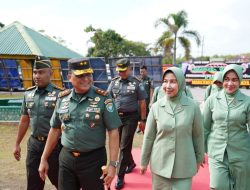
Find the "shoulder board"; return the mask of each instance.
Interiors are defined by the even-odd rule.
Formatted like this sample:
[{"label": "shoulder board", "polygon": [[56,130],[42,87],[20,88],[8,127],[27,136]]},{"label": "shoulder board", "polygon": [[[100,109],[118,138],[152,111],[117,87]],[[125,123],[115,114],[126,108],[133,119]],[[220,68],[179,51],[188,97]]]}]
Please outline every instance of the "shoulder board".
[{"label": "shoulder board", "polygon": [[98,88],[97,89],[96,87],[95,92],[103,96],[107,96],[108,94],[108,92]]},{"label": "shoulder board", "polygon": [[33,86],[26,89],[27,90],[31,90],[36,88],[36,86]]},{"label": "shoulder board", "polygon": [[54,86],[55,88],[61,90],[61,91],[65,90],[65,88],[57,86]]},{"label": "shoulder board", "polygon": [[140,82],[143,81],[139,78],[134,76],[134,80],[135,79]]},{"label": "shoulder board", "polygon": [[114,78],[112,78],[112,81],[117,79],[121,77],[118,76]]},{"label": "shoulder board", "polygon": [[60,92],[58,95],[59,98],[63,97],[71,93],[71,90],[70,89],[66,89],[66,90]]}]

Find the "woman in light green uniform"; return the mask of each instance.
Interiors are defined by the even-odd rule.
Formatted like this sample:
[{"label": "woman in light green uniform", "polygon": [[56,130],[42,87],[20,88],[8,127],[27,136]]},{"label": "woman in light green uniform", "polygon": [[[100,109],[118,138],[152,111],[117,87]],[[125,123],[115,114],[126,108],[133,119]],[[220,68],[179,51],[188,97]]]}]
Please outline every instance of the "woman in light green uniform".
[{"label": "woman in light green uniform", "polygon": [[222,73],[221,71],[216,73],[215,72],[213,79],[212,84],[208,86],[207,87],[205,93],[204,101],[206,101],[206,100],[210,95],[215,93],[221,90],[222,88],[222,81],[223,83],[222,77]]},{"label": "woman in light green uniform", "polygon": [[217,190],[250,190],[250,137],[247,126],[250,126],[250,98],[241,92],[239,89],[242,78],[242,67],[234,64],[230,65],[226,66],[222,74],[223,82],[223,90],[210,96],[207,100],[205,104],[203,116],[204,120],[205,148],[208,154],[209,159],[210,179],[210,188]]},{"label": "woman in light green uniform", "polygon": [[191,188],[192,178],[197,172],[204,158],[204,138],[201,113],[198,104],[192,99],[182,94],[185,87],[185,78],[180,68],[172,67],[163,73],[163,89],[166,95],[153,104],[148,115],[142,148],[141,163],[141,173],[144,174],[150,161],[150,165],[152,174],[152,190],[190,190]]},{"label": "woman in light green uniform", "polygon": [[[152,104],[156,102],[156,101],[166,95],[165,94],[165,93],[163,89],[163,86],[157,86],[154,90],[152,98],[150,104],[150,108],[152,105]],[[188,86],[185,86],[184,91],[183,89],[183,94],[193,99],[194,99],[190,89]]]}]

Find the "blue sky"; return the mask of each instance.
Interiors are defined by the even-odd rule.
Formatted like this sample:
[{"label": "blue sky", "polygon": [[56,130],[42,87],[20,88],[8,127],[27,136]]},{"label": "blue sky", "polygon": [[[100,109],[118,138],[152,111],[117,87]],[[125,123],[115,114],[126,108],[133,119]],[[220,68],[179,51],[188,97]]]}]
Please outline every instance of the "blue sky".
[{"label": "blue sky", "polygon": [[[250,52],[250,26],[249,22],[250,18],[250,0],[159,0],[64,0],[8,0],[1,2],[0,21],[6,25],[10,24],[16,20],[27,26],[36,30],[44,29],[45,33],[51,36],[57,36],[65,39],[68,47],[84,55],[91,43],[87,43],[91,35],[84,32],[84,28],[92,24],[93,28],[112,29],[128,39],[128,40],[139,41],[153,45],[165,28],[161,26],[154,28],[155,21],[159,18],[165,17],[170,13],[174,13],[184,9],[187,12],[189,21],[188,29],[197,30],[204,39],[203,54],[206,55],[237,54]],[[201,47],[198,48],[193,42],[191,55],[196,56],[201,56]],[[181,54],[181,49],[179,46],[177,50],[177,55]]]}]

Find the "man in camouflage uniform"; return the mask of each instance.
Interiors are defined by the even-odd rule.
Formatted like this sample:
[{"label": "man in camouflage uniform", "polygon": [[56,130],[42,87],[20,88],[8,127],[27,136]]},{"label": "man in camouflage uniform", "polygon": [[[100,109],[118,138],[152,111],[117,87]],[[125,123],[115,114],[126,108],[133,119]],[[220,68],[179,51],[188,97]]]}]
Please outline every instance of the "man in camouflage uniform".
[{"label": "man in camouflage uniform", "polygon": [[120,155],[119,159],[120,165],[118,172],[118,178],[115,186],[117,190],[118,189],[122,189],[124,185],[124,178],[126,170],[129,164],[129,161],[132,157],[131,151],[133,142],[134,134],[136,130],[139,118],[138,103],[140,107],[140,111],[141,119],[140,126],[144,131],[146,116],[146,106],[145,99],[147,98],[147,94],[142,84],[138,78],[131,76],[130,60],[126,59],[121,59],[116,62],[117,66],[116,69],[119,73],[119,77],[113,78],[108,88],[108,92],[110,92],[115,102],[116,108],[122,121],[122,127],[119,128],[120,140]]},{"label": "man in camouflage uniform", "polygon": [[[33,73],[33,78],[35,86],[28,88],[24,94],[24,98],[22,106],[20,122],[18,126],[18,132],[13,152],[15,159],[19,161],[21,157],[21,149],[20,144],[28,129],[30,124],[31,128],[31,135],[28,141],[27,156],[26,160],[27,178],[27,190],[42,190],[45,184],[43,180],[40,178],[38,170],[39,165],[41,156],[47,139],[48,133],[50,129],[50,124],[49,122],[54,110],[56,103],[58,94],[62,89],[52,84],[50,80],[52,72],[51,67],[51,63],[49,59],[42,56],[38,56],[34,62]],[[48,172],[48,176],[52,184],[56,187],[58,187],[58,159],[61,148],[61,144],[56,142],[56,147],[49,158],[49,162],[51,166]]]},{"label": "man in camouflage uniform", "polygon": [[[93,71],[90,65],[90,60],[87,58],[76,58],[68,60],[69,66],[69,73],[68,77],[73,86],[73,89],[64,91],[59,94],[59,98],[53,115],[51,119],[51,127],[47,143],[42,156],[39,170],[41,178],[44,180],[48,169],[48,158],[58,139],[62,135],[61,139],[63,147],[59,159],[60,166],[59,169],[59,190],[78,190],[81,188],[85,190],[104,190],[104,184],[109,187],[115,176],[116,168],[118,166],[119,136],[118,129],[121,125],[121,122],[112,99],[106,92],[93,86]],[[109,139],[109,153],[110,153],[108,169],[106,176],[102,176],[102,166],[106,165],[107,159],[105,144],[106,138],[106,131],[108,131]]]}]

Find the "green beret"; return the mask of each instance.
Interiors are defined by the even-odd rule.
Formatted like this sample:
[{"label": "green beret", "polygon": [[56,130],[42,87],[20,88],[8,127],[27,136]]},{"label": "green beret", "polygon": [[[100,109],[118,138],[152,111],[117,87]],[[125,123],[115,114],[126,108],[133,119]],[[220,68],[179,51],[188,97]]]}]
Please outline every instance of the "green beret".
[{"label": "green beret", "polygon": [[52,68],[51,67],[51,63],[50,59],[44,56],[37,56],[35,60],[33,68],[36,69]]},{"label": "green beret", "polygon": [[88,73],[91,74],[93,73],[93,70],[90,65],[90,59],[88,58],[73,58],[69,60],[68,59],[69,70],[71,70],[74,75],[80,75]]}]

